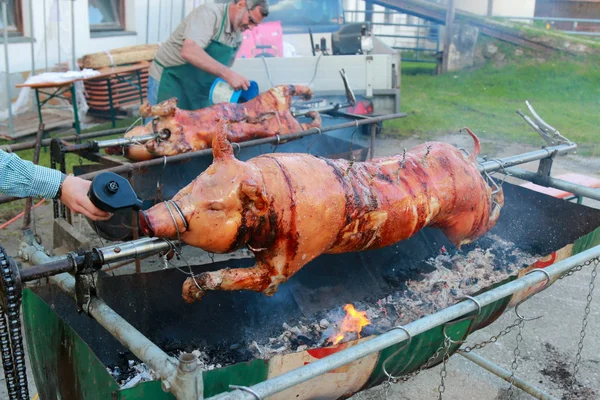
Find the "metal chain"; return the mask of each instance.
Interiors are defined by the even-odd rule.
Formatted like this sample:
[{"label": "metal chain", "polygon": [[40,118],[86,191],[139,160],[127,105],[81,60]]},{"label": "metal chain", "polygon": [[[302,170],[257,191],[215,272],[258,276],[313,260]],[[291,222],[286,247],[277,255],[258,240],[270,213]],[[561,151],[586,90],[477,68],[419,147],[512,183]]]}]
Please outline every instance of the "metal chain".
[{"label": "metal chain", "polygon": [[581,264],[562,274],[558,279],[563,279],[571,276],[575,273],[581,271],[585,266],[589,266],[594,262],[595,262],[597,266],[598,262],[600,262],[600,258],[596,257],[586,261],[582,264]]},{"label": "metal chain", "polygon": [[447,364],[449,357],[449,352],[451,340],[446,334],[444,341],[444,352],[443,359],[442,368],[440,372],[440,377],[441,379],[440,384],[438,387],[438,394],[439,392],[438,400],[442,400],[445,389],[445,379],[447,376]]},{"label": "metal chain", "polygon": [[[600,263],[600,259],[596,257],[593,261],[595,264],[593,269],[591,273],[591,277],[589,285],[589,291],[587,297],[587,301],[582,322],[582,327],[580,333],[580,337],[578,345],[578,350],[576,355],[573,369],[573,373],[571,381],[571,388],[573,388],[575,381],[575,377],[578,372],[579,368],[579,364],[581,360],[581,355],[583,348],[583,343],[586,333],[586,329],[588,322],[588,315],[589,317],[591,303],[593,299],[593,293],[595,285],[595,281],[597,274],[597,268]],[[591,262],[593,260],[588,260]]]},{"label": "metal chain", "polygon": [[[2,352],[3,364],[8,392],[10,399],[29,399],[27,376],[22,332],[20,318],[21,294],[18,288],[14,274],[9,264],[9,259],[3,248],[0,247],[0,272],[5,292],[6,309],[0,315],[4,320],[0,327],[0,335],[2,338]],[[8,338],[5,334],[4,329],[8,329]]]},{"label": "metal chain", "polygon": [[474,350],[484,349],[488,344],[494,343],[501,337],[506,335],[511,332],[514,328],[518,326],[521,320],[518,317],[514,322],[514,323],[508,326],[501,331],[496,335],[491,336],[489,340],[483,341],[472,346],[465,346],[464,348],[460,348],[457,352],[464,353],[468,353]]},{"label": "metal chain", "polygon": [[520,352],[519,346],[523,339],[522,333],[525,322],[525,319],[519,319],[518,326],[518,333],[516,339],[516,344],[515,348],[513,352],[514,356],[511,366],[511,375],[509,381],[510,385],[507,392],[510,400],[512,399],[514,394],[514,376],[516,371],[518,367],[518,359]]}]

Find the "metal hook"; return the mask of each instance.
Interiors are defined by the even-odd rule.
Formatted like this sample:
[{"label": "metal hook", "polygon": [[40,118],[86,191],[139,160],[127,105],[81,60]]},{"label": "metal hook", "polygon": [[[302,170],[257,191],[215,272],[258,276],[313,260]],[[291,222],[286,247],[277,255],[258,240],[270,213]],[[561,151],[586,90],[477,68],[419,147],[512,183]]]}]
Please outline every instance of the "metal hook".
[{"label": "metal hook", "polygon": [[384,373],[388,378],[390,380],[395,381],[399,379],[399,377],[395,377],[389,373],[388,372],[386,368],[387,363],[401,351],[408,347],[410,344],[412,340],[412,336],[408,330],[402,326],[396,326],[389,330],[388,332],[395,329],[399,329],[403,330],[408,336],[408,340],[407,343],[394,352],[392,355],[388,356],[384,362],[383,361],[382,368]]},{"label": "metal hook", "polygon": [[[447,339],[453,344],[463,344],[466,340],[455,341],[449,337],[446,331],[447,327],[452,326],[460,322],[463,322],[469,320],[473,320],[481,314],[482,309],[481,305],[478,300],[471,296],[465,295],[456,300],[460,302],[467,300],[470,300],[476,304],[477,308],[477,313],[473,315],[464,317],[444,324],[443,329],[443,333],[446,339]],[[472,325],[470,325],[467,331],[465,336],[467,336],[471,333]]]},{"label": "metal hook", "polygon": [[457,300],[461,301],[470,300],[475,303],[478,308],[477,313],[472,317],[477,317],[481,314],[482,308],[482,307],[478,300],[477,301],[474,297],[467,295],[465,295]]},{"label": "metal hook", "polygon": [[530,318],[523,317],[519,312],[518,307],[533,296],[545,290],[549,285],[551,278],[548,272],[543,269],[539,268],[535,268],[525,274],[528,275],[534,272],[541,272],[545,274],[546,280],[544,286],[539,290],[529,295],[525,298],[518,302],[515,306],[515,313],[520,320],[527,321],[531,321],[536,320],[542,318],[541,316]]},{"label": "metal hook", "polygon": [[256,400],[262,400],[262,398],[258,394],[248,387],[244,386],[233,385],[229,385],[229,388],[232,389],[236,389],[247,392],[254,396]]},{"label": "metal hook", "polygon": [[276,136],[277,142],[273,151],[274,154],[276,152],[278,147],[281,143],[280,139],[280,135],[278,134],[276,134]]},{"label": "metal hook", "polygon": [[322,134],[322,132],[320,128],[317,127],[313,129],[316,129],[318,131],[318,135],[309,146],[307,149],[307,153],[311,154],[310,153],[310,150],[312,147],[316,142]]}]

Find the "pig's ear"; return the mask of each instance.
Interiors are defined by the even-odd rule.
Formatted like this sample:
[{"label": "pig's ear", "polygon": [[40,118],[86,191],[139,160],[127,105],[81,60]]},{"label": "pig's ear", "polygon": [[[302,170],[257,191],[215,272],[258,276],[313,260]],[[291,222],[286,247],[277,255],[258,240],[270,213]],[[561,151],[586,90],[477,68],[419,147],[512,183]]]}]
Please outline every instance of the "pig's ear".
[{"label": "pig's ear", "polygon": [[243,202],[248,204],[253,211],[256,215],[260,216],[264,215],[267,211],[269,206],[268,201],[265,195],[259,187],[252,179],[242,181],[240,188]]},{"label": "pig's ear", "polygon": [[225,121],[223,120],[216,119],[217,124],[216,133],[213,139],[212,145],[214,161],[218,161],[228,159],[233,159],[234,157],[233,149],[228,139],[229,128]]}]

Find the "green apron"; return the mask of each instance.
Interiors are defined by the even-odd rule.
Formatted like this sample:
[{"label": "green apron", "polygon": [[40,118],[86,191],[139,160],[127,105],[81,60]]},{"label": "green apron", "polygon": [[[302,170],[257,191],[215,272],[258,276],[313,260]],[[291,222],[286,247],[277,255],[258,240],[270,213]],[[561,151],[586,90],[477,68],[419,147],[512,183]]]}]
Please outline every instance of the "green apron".
[{"label": "green apron", "polygon": [[[158,103],[173,97],[178,98],[178,108],[186,110],[195,110],[213,105],[209,98],[210,88],[217,77],[194,66],[188,63],[182,65],[170,67],[165,67],[155,59],[154,61],[163,68],[157,98]],[[239,47],[232,47],[219,42],[220,37],[223,31],[225,25],[228,12],[225,12],[218,35],[209,44],[204,50],[215,60],[225,65],[230,66],[233,62]]]}]

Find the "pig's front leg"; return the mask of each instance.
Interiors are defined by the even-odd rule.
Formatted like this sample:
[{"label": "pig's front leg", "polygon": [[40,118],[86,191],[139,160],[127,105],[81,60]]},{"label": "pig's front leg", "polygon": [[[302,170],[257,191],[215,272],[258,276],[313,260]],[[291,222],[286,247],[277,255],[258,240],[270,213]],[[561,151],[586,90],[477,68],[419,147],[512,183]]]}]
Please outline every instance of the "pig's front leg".
[{"label": "pig's front leg", "polygon": [[267,265],[263,264],[257,264],[253,267],[249,268],[244,268],[224,269],[216,271],[202,273],[186,279],[183,285],[182,296],[186,302],[191,303],[195,301],[200,301],[207,291],[216,290],[250,290],[258,292],[262,292],[268,295],[273,295],[277,290],[278,285],[283,281],[273,276],[273,269]]}]

